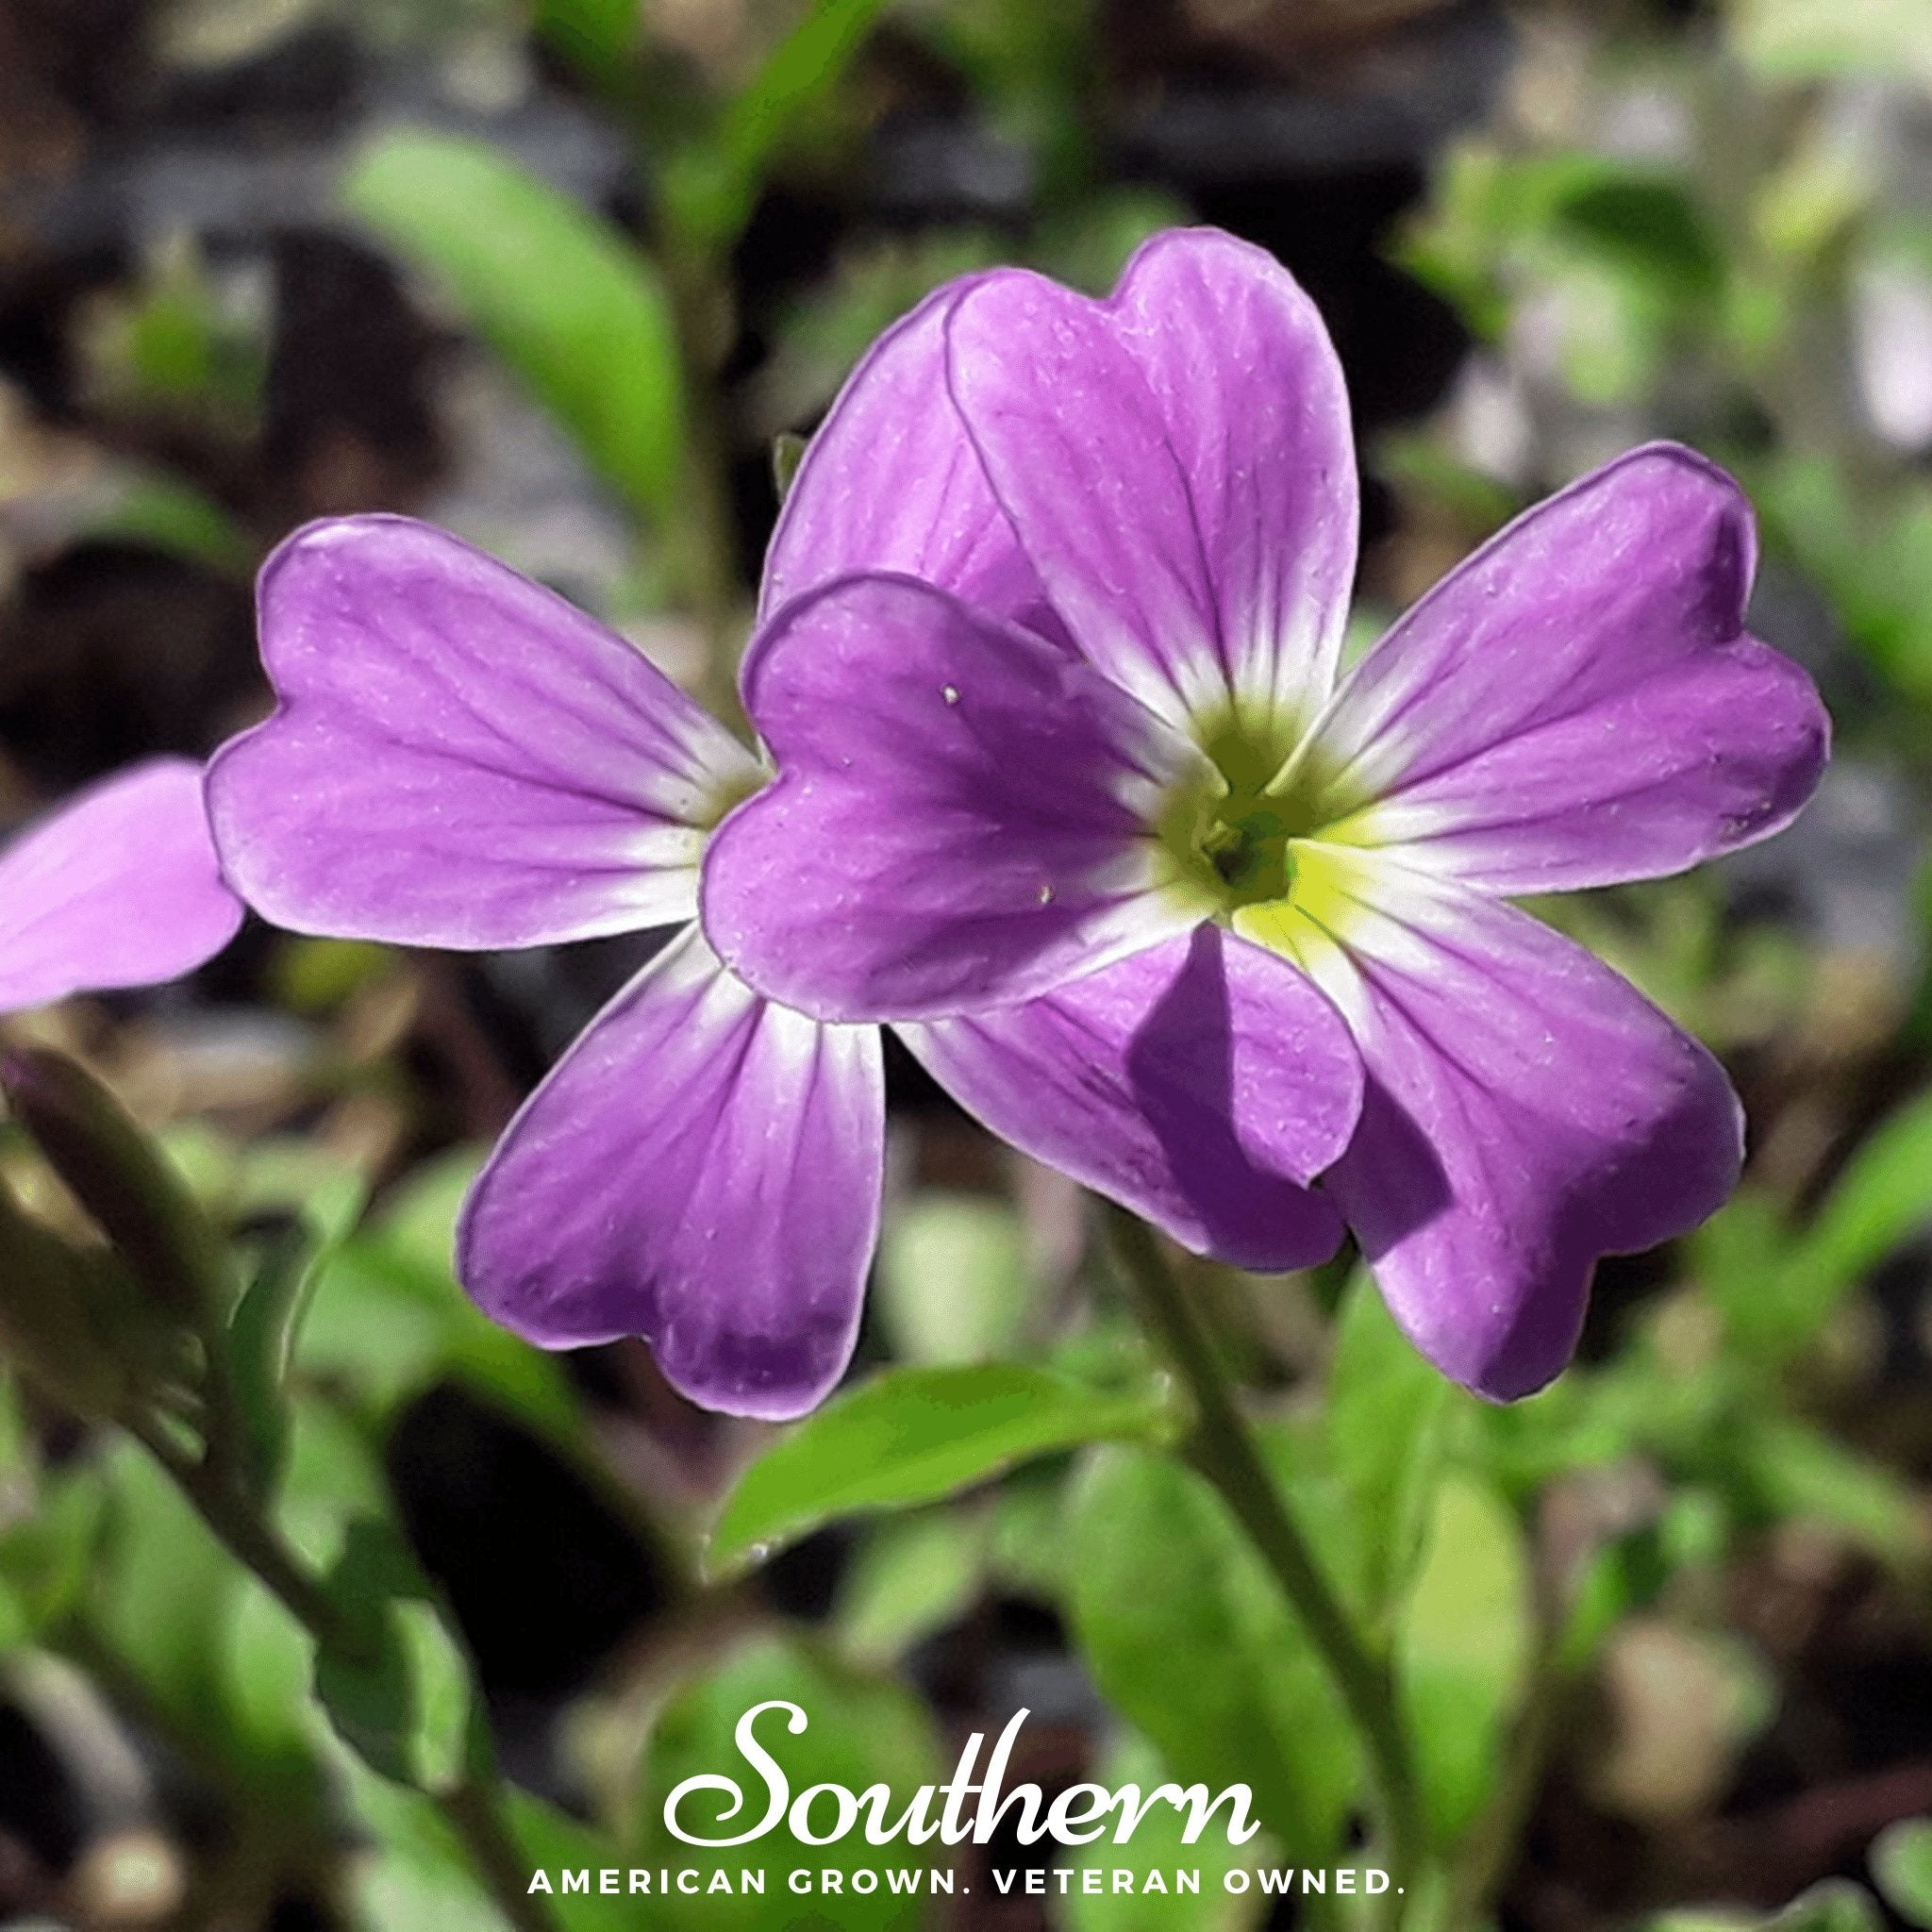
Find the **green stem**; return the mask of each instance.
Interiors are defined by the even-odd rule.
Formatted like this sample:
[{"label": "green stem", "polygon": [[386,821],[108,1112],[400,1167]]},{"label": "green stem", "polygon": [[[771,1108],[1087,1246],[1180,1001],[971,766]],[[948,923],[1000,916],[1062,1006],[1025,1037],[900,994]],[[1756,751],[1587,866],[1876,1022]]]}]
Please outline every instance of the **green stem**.
[{"label": "green stem", "polygon": [[[226,1477],[221,1459],[205,1460],[182,1448],[149,1417],[135,1411],[123,1420],[180,1488],[211,1533],[284,1607],[322,1646],[355,1641],[342,1612],[316,1576],[249,1498]],[[546,1905],[527,1892],[522,1856],[502,1815],[499,1786],[473,1774],[449,1791],[426,1791],[462,1844],[491,1896],[515,1932],[558,1932],[557,1923]]]},{"label": "green stem", "polygon": [[1109,1234],[1141,1317],[1191,1391],[1196,1419],[1185,1450],[1191,1464],[1219,1491],[1275,1578],[1322,1657],[1367,1749],[1379,1805],[1391,1883],[1383,1909],[1393,1918],[1401,1912],[1394,1901],[1415,1877],[1423,1837],[1417,1782],[1389,1674],[1365,1647],[1264,1463],[1200,1319],[1179,1287],[1152,1232],[1134,1216],[1108,1203],[1105,1208]]},{"label": "green stem", "polygon": [[705,644],[705,674],[699,695],[717,717],[734,724],[743,722],[736,674],[741,637],[739,558],[731,504],[729,446],[716,375],[724,345],[712,340],[720,314],[727,311],[726,291],[716,262],[686,238],[668,233],[660,238],[659,251],[678,337],[686,413],[683,492],[673,536],[680,587],[700,625]]},{"label": "green stem", "polygon": [[455,1830],[501,1910],[517,1932],[558,1932],[548,1907],[527,1891],[527,1867],[503,1815],[499,1798],[500,1786],[474,1778],[464,1780],[437,1800],[447,1823]]},{"label": "green stem", "polygon": [[254,1511],[223,1476],[217,1464],[187,1453],[145,1417],[133,1413],[124,1419],[125,1424],[172,1476],[212,1534],[285,1607],[319,1642],[333,1643],[344,1637],[344,1620],[338,1607],[272,1524]]}]

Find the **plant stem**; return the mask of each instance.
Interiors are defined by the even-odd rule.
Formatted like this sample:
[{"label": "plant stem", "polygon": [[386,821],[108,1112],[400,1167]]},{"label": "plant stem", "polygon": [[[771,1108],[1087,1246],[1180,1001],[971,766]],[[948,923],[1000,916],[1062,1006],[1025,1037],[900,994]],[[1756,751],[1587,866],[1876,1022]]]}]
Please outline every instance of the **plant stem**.
[{"label": "plant stem", "polygon": [[1364,1646],[1256,1446],[1210,1341],[1149,1229],[1136,1216],[1104,1203],[1109,1236],[1142,1319],[1190,1390],[1195,1408],[1194,1427],[1186,1446],[1188,1460],[1219,1492],[1274,1576],[1327,1668],[1367,1749],[1380,1808],[1391,1882],[1382,1908],[1392,1918],[1401,1912],[1394,1900],[1415,1877],[1422,1836],[1417,1782],[1389,1674]]},{"label": "plant stem", "polygon": [[517,1932],[558,1932],[548,1907],[528,1892],[524,1858],[502,1815],[498,1794],[500,1787],[468,1777],[438,1799],[443,1817],[459,1837],[492,1897]]},{"label": "plant stem", "polygon": [[[338,1645],[354,1641],[344,1614],[308,1567],[247,1495],[227,1478],[223,1458],[205,1460],[183,1449],[147,1415],[135,1410],[123,1423],[175,1481],[211,1533],[285,1607],[320,1645]],[[447,1791],[425,1791],[462,1843],[491,1898],[516,1932],[558,1932],[548,1906],[527,1892],[522,1857],[502,1815],[498,1785],[473,1774]]]},{"label": "plant stem", "polygon": [[334,1602],[272,1524],[255,1511],[223,1478],[217,1465],[186,1453],[144,1417],[130,1414],[124,1423],[172,1476],[214,1536],[244,1568],[250,1572],[319,1642],[335,1642],[342,1637],[343,1617]]}]

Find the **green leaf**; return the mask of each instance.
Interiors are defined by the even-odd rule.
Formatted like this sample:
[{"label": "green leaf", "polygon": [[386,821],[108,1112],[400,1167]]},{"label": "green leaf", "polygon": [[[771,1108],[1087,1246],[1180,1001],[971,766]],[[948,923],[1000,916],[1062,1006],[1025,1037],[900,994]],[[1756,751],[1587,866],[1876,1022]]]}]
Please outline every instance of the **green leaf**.
[{"label": "green leaf", "polygon": [[1893,1472],[1801,1422],[1762,1414],[1740,1428],[1734,1446],[1740,1465],[1768,1515],[1774,1519],[1803,1518],[1828,1525],[1883,1562],[1913,1570],[1932,1552],[1932,1522],[1917,1491]]},{"label": "green leaf", "polygon": [[1754,1329],[1750,1297],[1740,1296],[1728,1315],[1742,1339],[1789,1352],[1810,1337],[1849,1289],[1892,1251],[1932,1221],[1932,1095],[1924,1095],[1892,1113],[1858,1146],[1814,1218],[1765,1289]]},{"label": "green leaf", "polygon": [[762,1556],[840,1516],[926,1504],[980,1482],[1027,1459],[1091,1441],[1157,1438],[1169,1423],[1164,1395],[1151,1389],[1107,1394],[1032,1368],[990,1364],[985,1367],[889,1371],[827,1405],[778,1441],[740,1478],[712,1536],[706,1561],[714,1574]]},{"label": "green leaf", "polygon": [[[510,1787],[506,1807],[508,1821],[530,1873],[542,1869],[559,1888],[544,1899],[545,1915],[567,1932],[607,1932],[612,1926],[636,1928],[636,1932],[661,1932],[691,1923],[675,1899],[668,1908],[658,1897],[628,1893],[626,1867],[636,1861],[623,1857],[608,1839],[540,1799]],[[562,1890],[556,1874],[565,1871],[588,1874],[589,1890]],[[619,1871],[615,1894],[602,1890],[602,1872]]]},{"label": "green leaf", "polygon": [[594,468],[641,513],[663,519],[677,502],[683,460],[684,411],[676,332],[668,296],[657,272],[616,230],[484,142],[424,131],[388,134],[362,154],[343,181],[343,199],[398,255],[440,282],[470,325],[503,358],[580,446]]},{"label": "green leaf", "polygon": [[978,1593],[984,1570],[984,1525],[958,1512],[941,1510],[886,1520],[868,1532],[842,1583],[835,1621],[844,1653],[858,1664],[878,1667],[890,1666],[920,1641],[965,1615]]},{"label": "green leaf", "polygon": [[315,1670],[315,1692],[337,1733],[364,1761],[386,1777],[426,1790],[449,1790],[461,1775],[472,1711],[470,1665],[433,1602],[433,1592],[396,1526],[382,1518],[359,1517],[349,1523],[339,1558],[328,1576],[327,1591],[344,1615],[341,1636],[318,1648]]},{"label": "green leaf", "polygon": [[1255,1815],[1312,1863],[1332,1852],[1359,1787],[1354,1737],[1324,1672],[1278,1589],[1213,1491],[1189,1469],[1169,1457],[1133,1449],[1108,1449],[1091,1456],[1074,1483],[1069,1505],[1070,1606],[1082,1657],[1111,1705],[1155,1741],[1178,1778],[1218,1791],[1237,1781],[1252,1788]]},{"label": "green leaf", "polygon": [[[314,1227],[296,1223],[283,1229],[270,1243],[228,1323],[226,1341],[229,1373],[243,1431],[246,1474],[257,1497],[273,1498],[286,1467],[290,1429],[288,1377],[296,1340],[325,1264],[340,1241],[318,1236]],[[362,1190],[352,1178],[348,1191],[358,1205]]]},{"label": "green leaf", "polygon": [[1895,1913],[1914,1925],[1932,1931],[1932,1819],[1921,1818],[1897,1822],[1881,1832],[1872,1845],[1868,1860],[1878,1890]]},{"label": "green leaf", "polygon": [[479,1882],[459,1840],[432,1800],[373,1773],[354,1755],[343,1753],[343,1772],[358,1820],[374,1839],[374,1846],[353,1860],[350,1869],[350,1901],[358,1932],[502,1932],[507,1924]]},{"label": "green leaf", "polygon": [[874,1307],[897,1354],[908,1361],[935,1366],[994,1359],[1011,1345],[1034,1295],[1024,1228],[1011,1205],[982,1195],[930,1191],[914,1195],[886,1224],[879,1248]]},{"label": "green leaf", "polygon": [[1560,231],[1631,273],[1650,279],[1690,300],[1714,300],[1724,280],[1724,258],[1716,238],[1681,182],[1668,175],[1621,174],[1579,184],[1560,199],[1556,212]]},{"label": "green leaf", "polygon": [[368,1652],[343,1644],[325,1644],[317,1652],[313,1691],[339,1737],[362,1761],[385,1777],[413,1787],[416,1783],[409,1747],[413,1718],[409,1658],[388,1617],[374,1620],[375,1641]]},{"label": "green leaf", "polygon": [[[703,1874],[765,1869],[768,1896],[708,1894],[684,1898],[651,1923],[699,1932],[758,1932],[780,1925],[791,1932],[910,1932],[926,1921],[924,1873],[947,1858],[940,1843],[913,1848],[902,1837],[887,1847],[871,1846],[860,1830],[826,1847],[804,1846],[781,1824],[769,1838],[739,1847],[711,1850],[680,1842],[670,1835],[662,1815],[667,1795],[689,1777],[729,1775],[743,1787],[742,1812],[724,1822],[729,1795],[714,1790],[687,1794],[678,1814],[681,1827],[698,1837],[724,1837],[753,1827],[764,1811],[765,1785],[738,1752],[734,1731],[746,1711],[772,1700],[791,1702],[806,1713],[807,1728],[793,1735],[782,1711],[767,1711],[754,1733],[783,1767],[792,1798],[820,1783],[838,1783],[856,1792],[883,1782],[892,1797],[887,1822],[896,1821],[919,1785],[938,1782],[937,1752],[924,1708],[897,1684],[850,1669],[808,1645],[765,1637],[673,1696],[656,1726],[645,1760],[637,1864],[698,1868]],[[922,1882],[919,1895],[818,1891],[802,1897],[786,1890],[786,1873],[794,1867],[845,1874],[859,1866],[917,1870]],[[822,1800],[814,1817],[820,1830],[827,1828],[830,1807]]]},{"label": "green leaf", "polygon": [[25,1623],[22,1636],[36,1635],[58,1624],[73,1611],[93,1575],[109,1497],[99,1471],[86,1461],[41,1474],[32,1509],[0,1532],[0,1579]]},{"label": "green leaf", "polygon": [[678,158],[678,164],[668,172],[663,189],[681,228],[714,256],[735,241],[751,214],[762,176],[774,154],[838,83],[884,6],[886,0],[815,0],[803,20],[771,53],[755,77],[733,100],[712,140]]},{"label": "green leaf", "polygon": [[640,51],[645,0],[536,0],[532,24],[536,35],[574,63],[593,81],[607,85],[619,76]]},{"label": "green leaf", "polygon": [[1449,1385],[1401,1335],[1366,1269],[1357,1271],[1340,1313],[1326,1413],[1330,1462],[1344,1490],[1361,1543],[1365,1595],[1371,1613],[1379,1619],[1406,1585],[1419,1556],[1440,1462]]},{"label": "green leaf", "polygon": [[[1102,1893],[1070,1892],[1058,1919],[1072,1932],[1237,1932],[1255,1922],[1254,1900],[1228,1893],[1223,1882],[1226,1873],[1247,1862],[1242,1854],[1210,1827],[1191,1845],[1183,1840],[1184,1815],[1178,1807],[1164,1804],[1153,1806],[1125,1846],[1104,1838],[1074,1854],[1075,1870],[1095,1869],[1102,1873]],[[1144,1792],[1174,1779],[1158,1750],[1145,1740],[1129,1733],[1118,1742],[1093,1779],[1114,1791],[1130,1783]],[[1201,1888],[1198,1896],[1169,1889],[1146,1890],[1151,1878],[1163,1888],[1174,1888],[1177,1870],[1199,1872]],[[1135,1891],[1131,1895],[1113,1892],[1111,1873],[1118,1870],[1135,1874]]]},{"label": "green leaf", "polygon": [[1458,1474],[1444,1479],[1437,1493],[1423,1567],[1400,1613],[1396,1640],[1396,1661],[1404,1711],[1418,1763],[1426,1816],[1438,1841],[1450,1842],[1475,1816],[1492,1789],[1510,1725],[1524,1690],[1531,1654],[1532,1614],[1528,1564],[1518,1522],[1494,1492],[1469,1475]]},{"label": "green leaf", "polygon": [[1814,1886],[1766,1922],[1767,1932],[1880,1932],[1884,1922],[1871,1895],[1861,1887],[1846,1879],[1829,1878]]},{"label": "green leaf", "polygon": [[481,1158],[481,1150],[465,1148],[419,1168],[370,1225],[344,1241],[326,1261],[300,1340],[297,1361],[305,1376],[342,1384],[361,1401],[386,1413],[441,1377],[452,1377],[512,1415],[568,1458],[576,1457],[582,1442],[581,1413],[574,1389],[557,1357],[527,1345],[485,1317],[457,1283],[452,1271],[453,1229],[459,1205]]}]

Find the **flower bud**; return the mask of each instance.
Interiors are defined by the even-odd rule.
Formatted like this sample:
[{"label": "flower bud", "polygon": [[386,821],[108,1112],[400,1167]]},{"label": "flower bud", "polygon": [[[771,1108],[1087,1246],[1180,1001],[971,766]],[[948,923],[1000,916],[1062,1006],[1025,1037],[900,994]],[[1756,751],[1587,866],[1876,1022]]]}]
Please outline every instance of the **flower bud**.
[{"label": "flower bud", "polygon": [[17,1048],[0,1058],[0,1085],[12,1110],[55,1171],[108,1237],[156,1309],[204,1333],[225,1306],[228,1285],[221,1240],[175,1174],[115,1097],[81,1065],[51,1049]]}]

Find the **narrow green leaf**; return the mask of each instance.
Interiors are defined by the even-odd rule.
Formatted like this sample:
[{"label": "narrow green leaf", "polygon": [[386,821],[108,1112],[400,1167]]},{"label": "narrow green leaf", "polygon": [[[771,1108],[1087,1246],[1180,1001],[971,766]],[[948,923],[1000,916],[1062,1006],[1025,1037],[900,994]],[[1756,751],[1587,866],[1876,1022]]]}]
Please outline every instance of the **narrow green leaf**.
[{"label": "narrow green leaf", "polygon": [[1757,1330],[1750,1330],[1750,1298],[1740,1297],[1730,1314],[1741,1336],[1790,1351],[1810,1337],[1849,1289],[1895,1248],[1932,1221],[1932,1094],[1916,1099],[1886,1119],[1854,1154],[1823,1206],[1762,1295]]},{"label": "narrow green leaf", "polygon": [[678,494],[683,457],[684,420],[676,331],[661,277],[624,237],[577,203],[481,142],[413,130],[387,135],[364,152],[343,182],[343,199],[399,256],[441,283],[469,324],[510,366],[579,445],[593,467],[637,509],[654,518],[667,515]]},{"label": "narrow green leaf", "polygon": [[1932,1932],[1932,1818],[1903,1820],[1886,1828],[1874,1842],[1869,1857],[1870,1867],[1881,1893],[1893,1911],[1912,1924]]},{"label": "narrow green leaf", "polygon": [[1188,1468],[1167,1457],[1122,1448],[1095,1453],[1076,1478],[1069,1505],[1070,1604],[1082,1657],[1111,1705],[1156,1742],[1178,1779],[1208,1784],[1214,1795],[1233,1782],[1252,1789],[1255,1815],[1310,1863],[1329,1855],[1358,1791],[1355,1738],[1321,1665],[1279,1591],[1214,1492]]},{"label": "narrow green leaf", "polygon": [[1449,1385],[1400,1333],[1367,1271],[1357,1271],[1339,1317],[1326,1415],[1330,1455],[1363,1544],[1364,1583],[1371,1613],[1379,1618],[1407,1582],[1419,1555],[1441,1457],[1441,1424],[1449,1401]]},{"label": "narrow green leaf", "polygon": [[1157,1438],[1169,1419],[1163,1394],[1148,1388],[1123,1394],[1098,1391],[1038,1370],[1005,1365],[889,1372],[832,1402],[782,1439],[744,1474],[725,1506],[707,1556],[714,1574],[763,1555],[840,1516],[925,1504],[991,1477],[1020,1462],[1089,1441]]},{"label": "narrow green leaf", "polygon": [[1418,1757],[1425,1809],[1438,1840],[1450,1842],[1476,1814],[1493,1786],[1509,1725],[1524,1690],[1533,1638],[1528,1562],[1516,1519],[1493,1492],[1469,1475],[1447,1477],[1438,1491],[1422,1570],[1399,1617],[1396,1650],[1400,1688],[1410,1736]]},{"label": "narrow green leaf", "polygon": [[869,33],[887,0],[816,0],[804,19],[770,55],[758,74],[731,103],[712,141],[682,157],[666,182],[667,192],[685,230],[713,253],[731,244],[749,218],[764,171],[775,151],[839,80]]},{"label": "narrow green leaf", "polygon": [[286,1464],[290,1422],[286,1385],[296,1341],[325,1265],[352,1227],[366,1191],[358,1175],[332,1176],[312,1186],[305,1213],[274,1235],[229,1320],[225,1338],[229,1373],[242,1428],[247,1474],[256,1495],[273,1498]]},{"label": "narrow green leaf", "polygon": [[1883,1465],[1798,1421],[1763,1415],[1741,1430],[1734,1445],[1740,1466],[1769,1515],[1804,1518],[1829,1525],[1880,1561],[1908,1568],[1920,1566],[1932,1551],[1932,1519],[1916,1489]]}]

